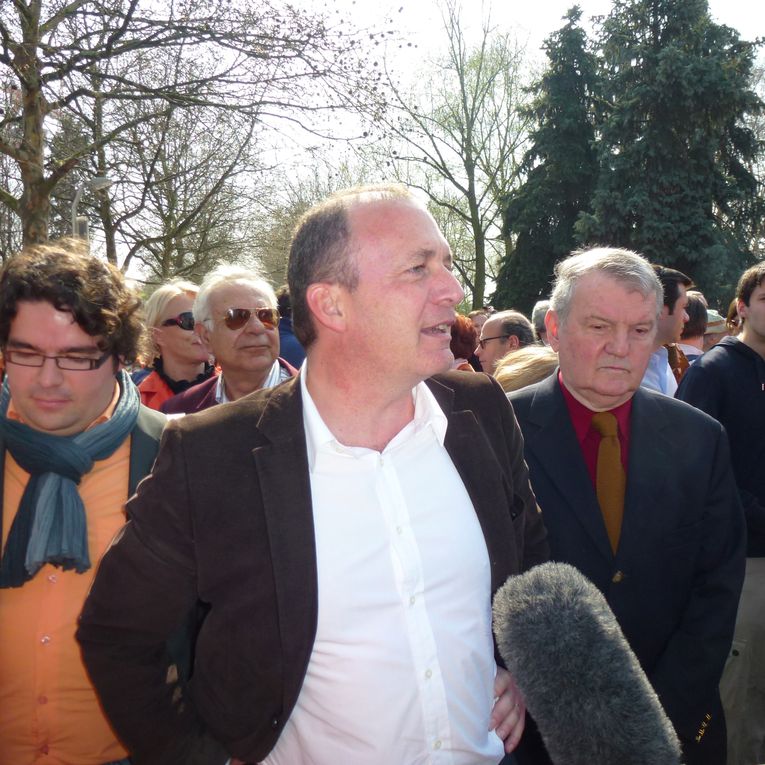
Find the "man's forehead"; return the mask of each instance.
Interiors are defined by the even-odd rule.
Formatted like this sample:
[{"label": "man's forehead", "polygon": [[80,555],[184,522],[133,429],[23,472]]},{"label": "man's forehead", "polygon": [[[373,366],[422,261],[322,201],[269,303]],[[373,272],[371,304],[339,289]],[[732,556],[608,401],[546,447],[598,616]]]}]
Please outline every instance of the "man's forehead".
[{"label": "man's forehead", "polygon": [[234,306],[231,301],[236,301],[240,299],[246,299],[249,301],[259,301],[268,304],[269,301],[265,294],[253,284],[244,282],[232,282],[222,284],[212,291],[210,299],[216,306],[233,307],[256,307],[253,305],[240,305]]},{"label": "man's forehead", "polygon": [[486,336],[489,332],[493,332],[500,325],[501,321],[499,318],[492,317],[488,317],[484,322],[481,328],[481,336]]},{"label": "man's forehead", "polygon": [[[91,347],[98,347],[103,340],[103,335],[92,335],[76,319],[72,311],[66,308],[59,308],[49,301],[45,300],[34,301],[30,300],[21,300],[17,305],[17,311],[9,326],[9,344],[38,346],[41,338],[50,343],[57,337],[56,330],[66,330],[66,338],[63,343],[64,350],[79,349],[85,350]],[[38,312],[28,313],[28,309],[42,308],[43,315]]]},{"label": "man's forehead", "polygon": [[574,289],[571,304],[572,310],[584,313],[588,316],[596,314],[603,318],[624,313],[628,308],[631,313],[645,314],[653,320],[657,311],[656,296],[652,291],[646,294],[635,285],[604,274],[589,274],[581,278]]},{"label": "man's forehead", "polygon": [[429,229],[441,233],[432,216],[425,207],[413,198],[405,197],[395,197],[386,199],[377,199],[356,202],[350,205],[347,210],[347,217],[350,235],[352,239],[363,239],[368,237],[384,239],[397,232],[390,227],[391,218],[401,219],[406,218],[411,223],[421,227],[424,231]]}]

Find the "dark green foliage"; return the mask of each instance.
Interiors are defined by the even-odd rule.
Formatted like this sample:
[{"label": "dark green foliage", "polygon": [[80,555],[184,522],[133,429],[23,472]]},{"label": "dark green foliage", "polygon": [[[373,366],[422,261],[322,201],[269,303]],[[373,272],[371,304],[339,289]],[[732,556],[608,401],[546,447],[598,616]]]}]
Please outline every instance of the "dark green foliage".
[{"label": "dark green foliage", "polygon": [[720,298],[751,260],[751,232],[763,209],[756,179],[750,168],[759,148],[752,132],[744,126],[744,118],[759,113],[763,105],[751,89],[755,45],[741,41],[733,29],[712,23],[706,0],[616,0],[602,27],[600,48],[603,71],[602,94],[606,109],[598,143],[600,171],[589,216],[583,216],[577,228],[581,239],[631,247],[656,262],[675,267],[692,276],[710,299]]},{"label": "dark green foliage", "polygon": [[762,186],[753,170],[764,149],[749,126],[764,106],[753,90],[755,44],[742,41],[734,30],[712,22],[706,0],[614,0],[611,12],[601,23],[597,51],[589,55],[583,32],[577,27],[578,9],[569,10],[566,25],[548,40],[549,68],[537,87],[533,146],[526,159],[526,182],[506,201],[505,226],[515,245],[513,254],[502,264],[494,300],[497,306],[513,305],[525,311],[547,288],[554,263],[575,246],[599,244],[631,247],[653,260],[690,274],[712,302],[728,302],[738,275],[752,260],[757,227],[765,214]]},{"label": "dark green foliage", "polygon": [[500,268],[493,304],[499,308],[513,307],[528,314],[538,298],[547,296],[554,263],[568,254],[575,245],[574,226],[579,212],[587,209],[596,178],[597,166],[594,145],[594,111],[593,96],[597,88],[596,61],[588,50],[586,35],[578,25],[581,13],[576,6],[567,13],[565,26],[547,39],[545,47],[549,63],[547,71],[533,89],[535,99],[530,109],[537,126],[531,135],[532,145],[522,161],[526,181],[507,198],[504,213],[504,234],[514,238],[514,250]]}]

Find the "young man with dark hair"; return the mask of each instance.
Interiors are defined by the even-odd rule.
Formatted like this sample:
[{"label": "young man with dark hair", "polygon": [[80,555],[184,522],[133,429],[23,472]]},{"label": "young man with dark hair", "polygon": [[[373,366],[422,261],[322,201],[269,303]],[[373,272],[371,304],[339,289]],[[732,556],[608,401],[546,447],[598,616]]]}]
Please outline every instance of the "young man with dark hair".
[{"label": "young man with dark hair", "polygon": [[746,516],[748,537],[746,575],[737,618],[734,646],[721,686],[729,732],[728,765],[751,765],[765,761],[765,262],[747,269],[740,278],[736,294],[736,309],[744,325],[738,337],[725,337],[707,352],[691,367],[678,388],[677,397],[710,414],[724,426],[730,442],[734,473]]},{"label": "young man with dark hair", "polygon": [[49,761],[67,765],[99,765],[122,761],[126,754],[105,716],[83,665],[75,636],[76,622],[100,558],[125,520],[124,503],[153,464],[165,418],[140,405],[139,394],[121,365],[135,359],[141,330],[139,301],[118,270],[78,249],[77,243],[65,241],[27,248],[7,262],[0,276],[0,341],[7,375],[0,394],[0,455],[2,556],[0,570],[0,763],[16,764]]},{"label": "young man with dark hair", "polygon": [[687,289],[693,286],[692,280],[680,271],[660,265],[651,265],[661,284],[663,292],[663,305],[658,319],[653,352],[650,357],[647,369],[641,382],[642,386],[670,396],[674,395],[677,388],[677,381],[688,366],[688,362],[677,350],[676,344],[679,342],[684,324],[689,320],[686,310],[687,300]]}]

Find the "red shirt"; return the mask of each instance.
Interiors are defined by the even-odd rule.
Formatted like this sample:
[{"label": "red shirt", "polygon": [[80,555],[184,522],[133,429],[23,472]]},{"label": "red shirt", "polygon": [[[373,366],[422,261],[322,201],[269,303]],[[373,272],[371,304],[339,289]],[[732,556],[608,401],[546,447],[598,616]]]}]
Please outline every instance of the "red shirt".
[{"label": "red shirt", "polygon": [[[591,425],[592,419],[595,413],[575,398],[566,387],[559,372],[558,379],[577,439],[581,447],[586,466],[594,487],[596,483],[596,473],[597,457],[601,436]],[[632,398],[610,411],[616,418],[618,427],[618,436],[621,448],[621,459],[626,475],[628,462],[629,450],[630,421]]]}]

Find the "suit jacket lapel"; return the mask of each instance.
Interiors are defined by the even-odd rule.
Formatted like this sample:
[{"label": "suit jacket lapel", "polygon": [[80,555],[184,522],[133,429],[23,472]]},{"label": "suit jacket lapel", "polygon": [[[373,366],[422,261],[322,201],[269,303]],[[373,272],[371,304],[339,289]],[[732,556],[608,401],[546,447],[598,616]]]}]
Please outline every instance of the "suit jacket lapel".
[{"label": "suit jacket lapel", "polygon": [[159,439],[165,421],[158,419],[162,414],[155,417],[143,405],[139,410],[137,421],[131,435],[129,467],[128,498],[135,492],[137,485],[151,470],[159,448]]},{"label": "suit jacket lapel", "polygon": [[[318,604],[315,540],[307,454],[302,415],[302,403],[299,378],[295,378],[273,391],[259,421],[256,445],[252,452],[257,472],[274,571],[279,623],[285,665],[309,658],[316,631]],[[284,687],[285,698],[296,698],[305,670],[304,666],[284,674],[285,681],[291,681],[294,687]]]},{"label": "suit jacket lapel", "polygon": [[664,418],[654,396],[639,388],[634,394],[630,422],[630,443],[622,538],[618,552],[628,554],[630,543],[644,544],[644,540],[653,538],[662,521],[655,516],[665,507],[660,477],[667,474],[666,466],[673,463],[672,433],[665,427]]},{"label": "suit jacket lapel", "polygon": [[489,467],[496,462],[496,458],[473,412],[469,410],[453,410],[454,396],[453,390],[430,378],[426,383],[447,417],[448,422],[444,445],[461,478],[471,500],[483,532],[491,566],[492,592],[496,591],[506,580],[515,551],[508,550],[508,501],[500,468],[492,471]]},{"label": "suit jacket lapel", "polygon": [[[524,434],[527,452],[534,456],[534,468],[545,473],[543,479],[553,485],[557,493],[565,500],[573,515],[592,539],[603,555],[610,559],[613,555],[594,488],[590,479],[581,449],[571,422],[565,401],[555,374],[540,383],[536,389],[531,403]],[[541,480],[532,476],[532,489],[535,482]],[[540,502],[543,515],[545,510],[544,505]]]}]

